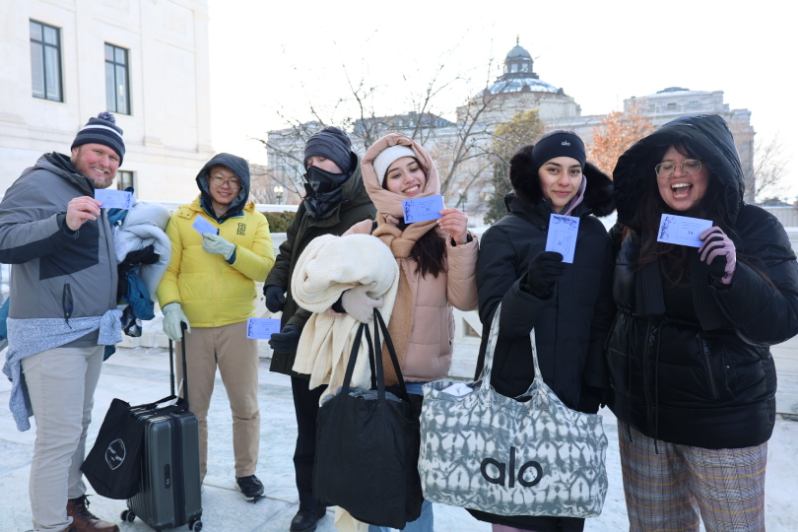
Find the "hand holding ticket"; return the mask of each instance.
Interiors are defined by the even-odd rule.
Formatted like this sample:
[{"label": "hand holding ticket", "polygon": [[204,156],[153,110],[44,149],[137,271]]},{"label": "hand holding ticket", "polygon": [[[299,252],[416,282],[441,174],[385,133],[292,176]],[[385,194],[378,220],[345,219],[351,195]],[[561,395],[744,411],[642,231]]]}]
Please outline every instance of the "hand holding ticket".
[{"label": "hand holding ticket", "polygon": [[419,198],[407,199],[402,202],[404,214],[404,220],[406,224],[435,220],[441,217],[440,211],[444,208],[442,195],[433,195]]},{"label": "hand holding ticket", "polygon": [[550,218],[545,251],[552,251],[559,252],[563,257],[563,262],[568,263],[573,263],[579,227],[580,219],[576,217],[551,214]]},{"label": "hand holding ticket", "polygon": [[197,215],[192,225],[193,228],[202,235],[207,234],[211,234],[215,235],[219,233],[218,228],[202,216],[201,215]]},{"label": "hand holding ticket", "polygon": [[701,247],[702,243],[699,237],[704,230],[712,227],[712,220],[682,216],[670,214],[662,214],[657,240],[658,242],[669,243],[683,246],[696,247]]},{"label": "hand holding ticket", "polygon": [[96,189],[94,196],[101,204],[101,208],[110,209],[114,208],[126,210],[131,208],[133,201],[133,194],[128,191],[123,191],[112,189]]},{"label": "hand holding ticket", "polygon": [[249,318],[247,322],[247,338],[252,339],[270,339],[272,334],[280,331],[280,320],[271,318]]}]

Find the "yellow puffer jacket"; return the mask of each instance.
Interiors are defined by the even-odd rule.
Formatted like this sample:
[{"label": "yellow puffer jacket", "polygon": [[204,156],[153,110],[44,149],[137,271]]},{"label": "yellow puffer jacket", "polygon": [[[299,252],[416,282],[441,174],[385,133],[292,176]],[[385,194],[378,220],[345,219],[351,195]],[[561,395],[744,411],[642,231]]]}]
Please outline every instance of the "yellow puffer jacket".
[{"label": "yellow puffer jacket", "polygon": [[[262,282],[273,267],[275,257],[267,220],[262,214],[256,211],[254,203],[248,202],[240,215],[226,219],[220,224],[205,213],[198,198],[189,205],[181,206],[171,217],[166,231],[172,243],[172,256],[167,270],[158,288],[157,295],[161,307],[172,302],[179,302],[190,322],[190,327],[216,327],[244,321],[252,316],[256,295],[255,281]],[[221,255],[208,253],[202,248],[202,236],[191,226],[198,215],[218,227],[220,236],[236,245],[234,261],[231,265]]]}]

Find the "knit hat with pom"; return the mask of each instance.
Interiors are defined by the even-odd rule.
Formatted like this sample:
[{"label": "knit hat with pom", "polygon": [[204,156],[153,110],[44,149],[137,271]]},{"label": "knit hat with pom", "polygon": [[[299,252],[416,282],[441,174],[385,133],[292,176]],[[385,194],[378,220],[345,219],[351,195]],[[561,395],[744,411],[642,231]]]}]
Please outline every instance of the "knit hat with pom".
[{"label": "knit hat with pom", "polygon": [[114,150],[120,158],[121,165],[125,152],[125,145],[122,135],[124,131],[116,125],[114,116],[108,112],[101,112],[95,117],[90,118],[86,124],[77,134],[71,146],[71,149],[85,144],[95,143],[104,145]]}]

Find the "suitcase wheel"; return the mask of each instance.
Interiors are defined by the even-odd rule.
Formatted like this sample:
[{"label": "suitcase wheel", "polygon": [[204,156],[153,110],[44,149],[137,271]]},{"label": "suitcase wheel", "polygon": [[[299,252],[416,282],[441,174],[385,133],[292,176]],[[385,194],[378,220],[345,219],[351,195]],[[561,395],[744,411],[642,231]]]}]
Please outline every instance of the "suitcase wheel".
[{"label": "suitcase wheel", "polygon": [[136,516],[136,515],[133,511],[125,509],[121,514],[121,517],[122,521],[126,521],[131,523],[135,520]]},{"label": "suitcase wheel", "polygon": [[202,530],[203,526],[202,521],[199,519],[195,519],[197,520],[192,520],[188,525],[189,530],[191,530],[195,532],[199,532]]}]

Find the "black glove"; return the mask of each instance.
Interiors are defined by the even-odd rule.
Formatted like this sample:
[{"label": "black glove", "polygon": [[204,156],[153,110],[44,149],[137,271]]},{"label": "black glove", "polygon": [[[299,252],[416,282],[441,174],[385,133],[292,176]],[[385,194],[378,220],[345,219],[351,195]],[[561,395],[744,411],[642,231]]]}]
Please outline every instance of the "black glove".
[{"label": "black glove", "polygon": [[124,260],[117,265],[118,273],[117,300],[120,301],[126,299],[128,290],[128,272],[141,265],[147,265],[156,263],[160,258],[159,254],[154,252],[154,246],[151,244],[143,248],[130,251],[126,256]]},{"label": "black glove", "polygon": [[522,282],[528,292],[537,297],[542,298],[546,298],[550,296],[555,283],[565,270],[565,263],[562,262],[563,256],[557,252],[544,251],[537,254],[530,262],[527,271],[526,277]]},{"label": "black glove", "polygon": [[264,285],[263,292],[266,302],[266,306],[270,312],[277,312],[283,309],[285,302],[284,289],[276,285]]},{"label": "black glove", "polygon": [[578,410],[585,413],[596,413],[600,407],[605,406],[610,402],[612,395],[610,391],[590,386],[587,386],[583,388]]},{"label": "black glove", "polygon": [[281,333],[272,334],[269,343],[269,344],[274,352],[292,353],[296,351],[300,335],[299,327],[293,324],[288,324],[282,328]]},{"label": "black glove", "polygon": [[160,258],[159,254],[154,252],[154,246],[151,244],[141,249],[133,250],[128,253],[123,261],[119,264],[118,269],[126,271],[135,265],[144,264],[148,265],[156,263]]}]

